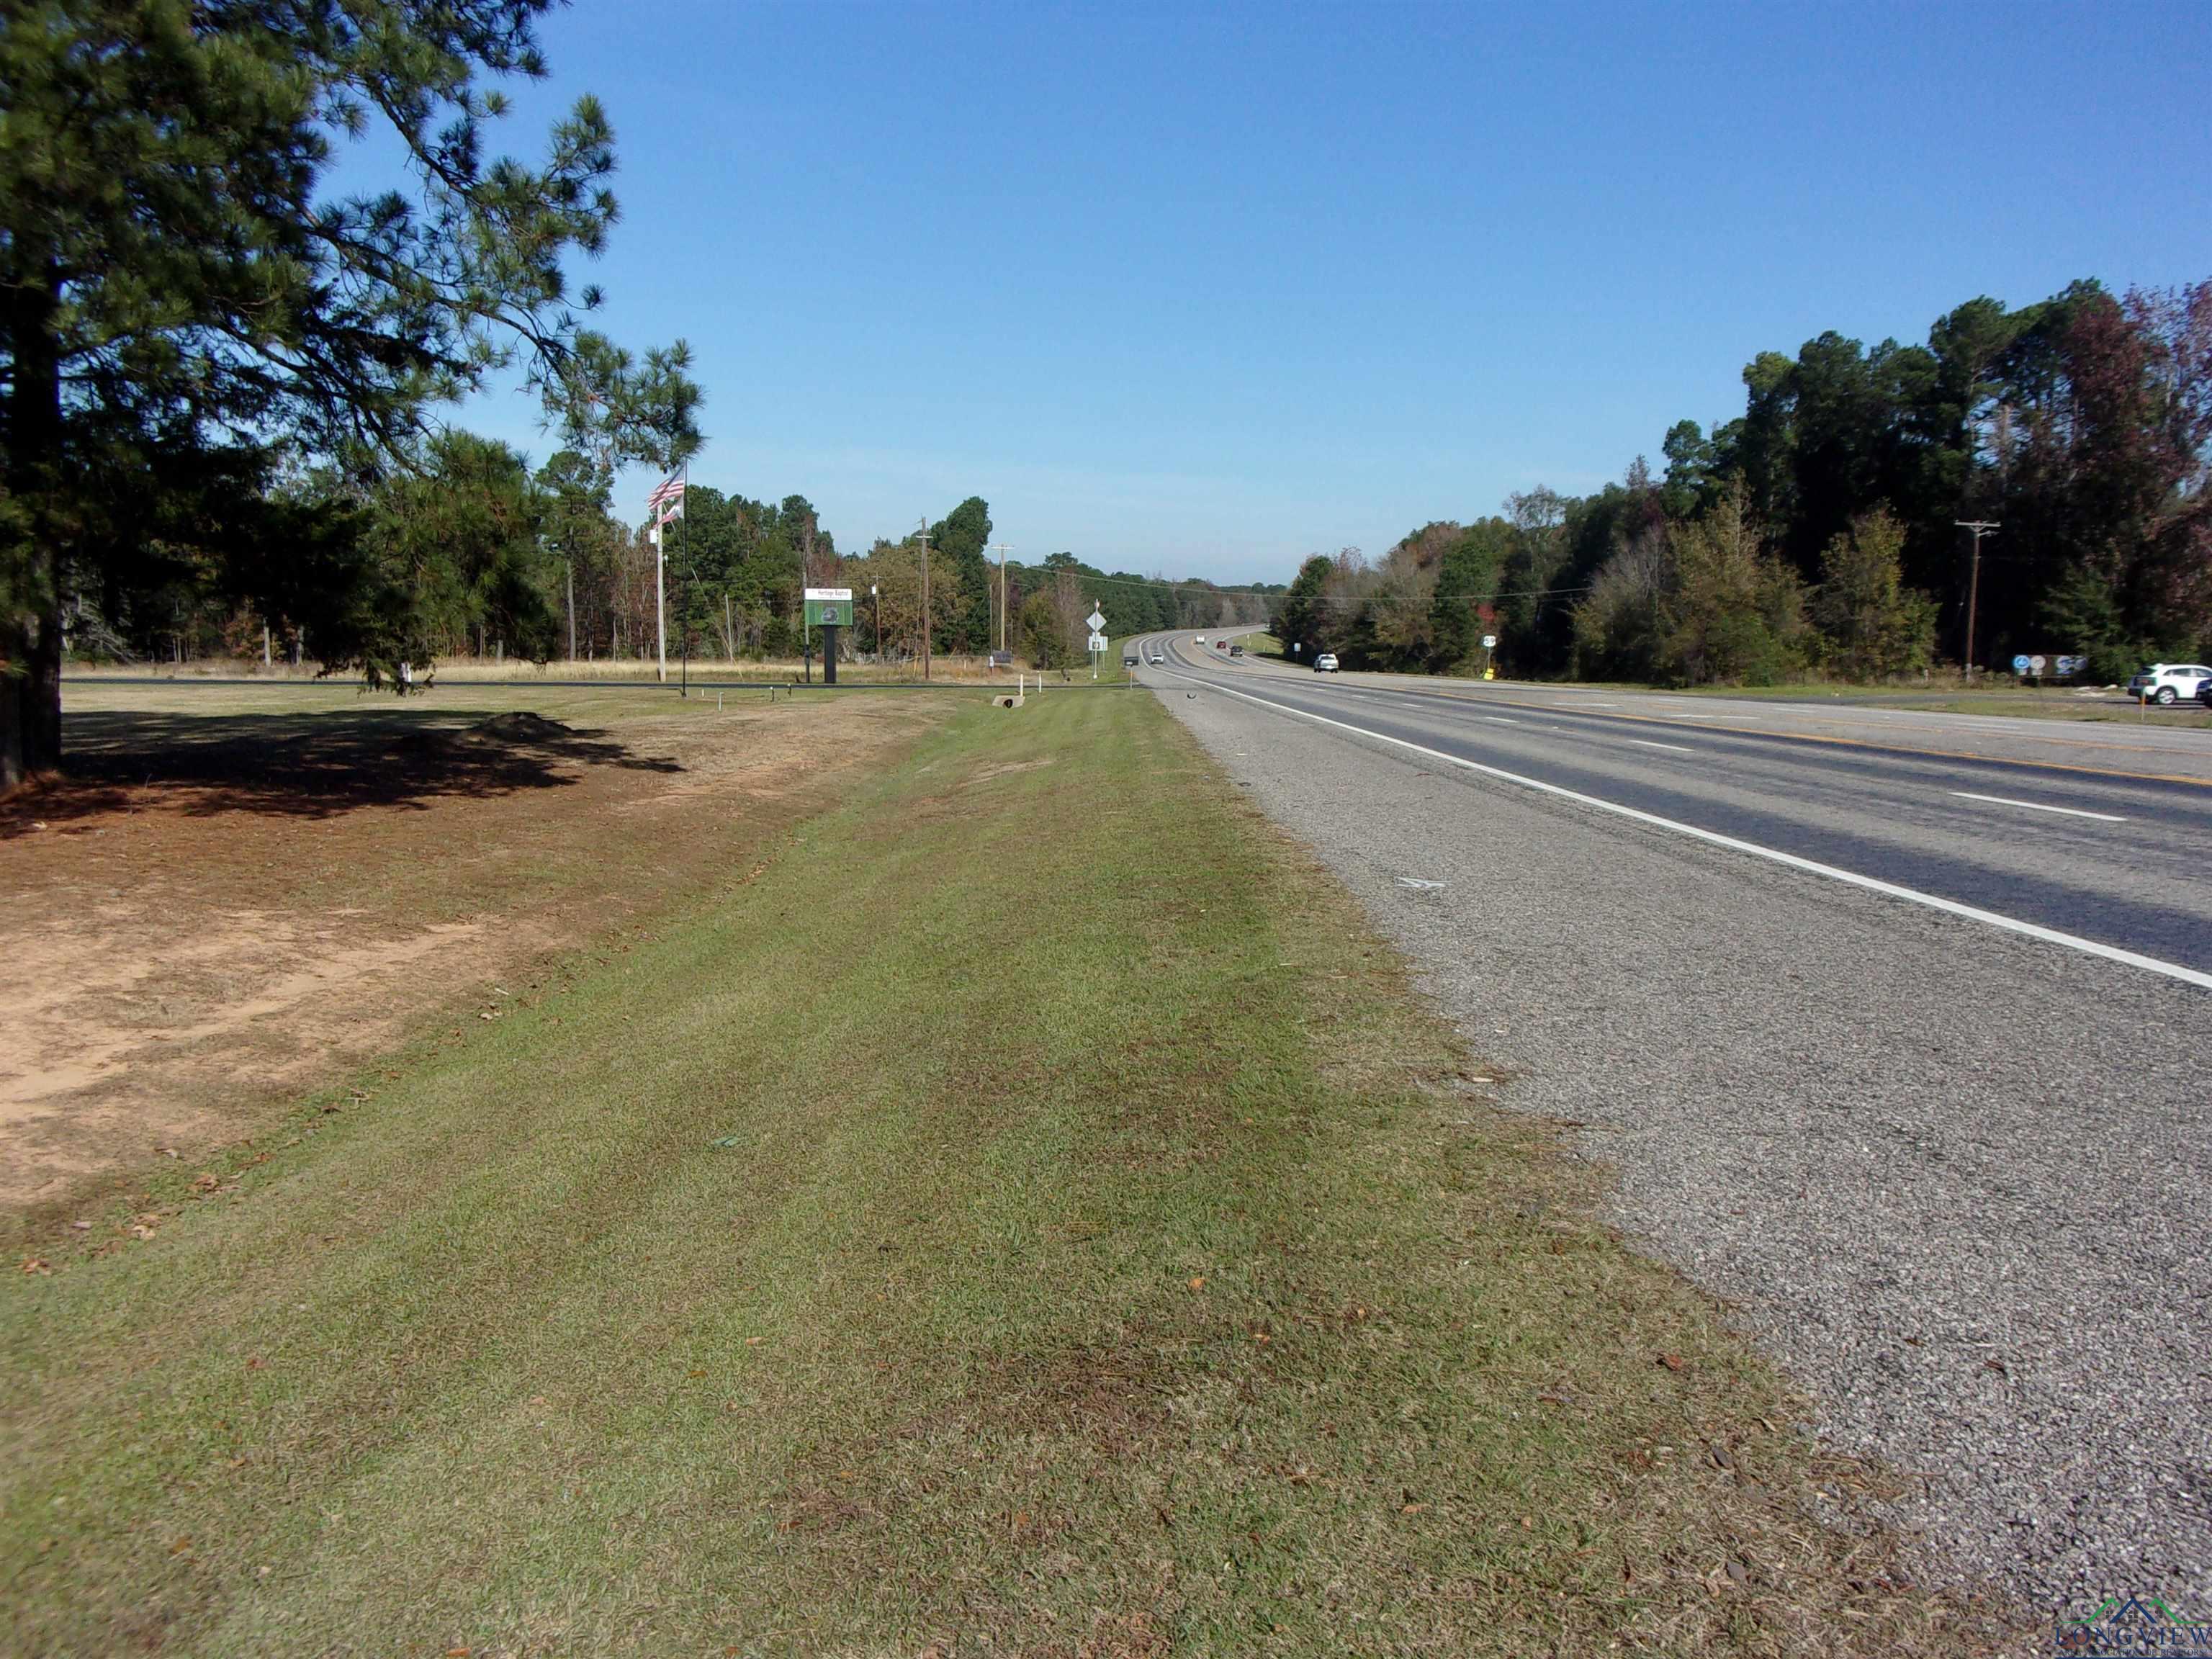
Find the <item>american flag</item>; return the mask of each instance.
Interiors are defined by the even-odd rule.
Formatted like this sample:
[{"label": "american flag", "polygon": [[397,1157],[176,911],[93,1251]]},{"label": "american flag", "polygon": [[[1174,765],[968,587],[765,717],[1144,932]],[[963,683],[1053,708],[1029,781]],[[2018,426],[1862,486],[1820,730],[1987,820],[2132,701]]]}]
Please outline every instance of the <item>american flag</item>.
[{"label": "american flag", "polygon": [[655,488],[648,495],[648,509],[656,514],[655,526],[664,525],[683,515],[683,500],[686,487],[684,472],[679,471]]}]

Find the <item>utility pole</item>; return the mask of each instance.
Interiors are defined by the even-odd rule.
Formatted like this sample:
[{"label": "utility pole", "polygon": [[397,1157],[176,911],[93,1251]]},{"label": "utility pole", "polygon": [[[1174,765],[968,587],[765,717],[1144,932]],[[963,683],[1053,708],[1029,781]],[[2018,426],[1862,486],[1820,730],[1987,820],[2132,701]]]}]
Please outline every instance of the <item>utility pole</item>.
[{"label": "utility pole", "polygon": [[573,557],[568,561],[566,576],[568,643],[568,659],[572,664],[576,659],[576,646]]},{"label": "utility pole", "polygon": [[1006,651],[1007,638],[1007,591],[1006,556],[1011,550],[1008,545],[1002,543],[993,544],[993,549],[1000,553],[1000,608],[998,647],[1002,653]]},{"label": "utility pole", "polygon": [[931,662],[931,629],[929,570],[928,557],[929,538],[928,523],[925,516],[921,522],[921,542],[922,582],[922,605],[924,680],[929,679]]},{"label": "utility pole", "polygon": [[1954,521],[1954,526],[1969,529],[1973,533],[1969,595],[1966,624],[1965,682],[1971,686],[1972,674],[1981,539],[1985,534],[1995,533],[2002,527],[1998,521]]}]

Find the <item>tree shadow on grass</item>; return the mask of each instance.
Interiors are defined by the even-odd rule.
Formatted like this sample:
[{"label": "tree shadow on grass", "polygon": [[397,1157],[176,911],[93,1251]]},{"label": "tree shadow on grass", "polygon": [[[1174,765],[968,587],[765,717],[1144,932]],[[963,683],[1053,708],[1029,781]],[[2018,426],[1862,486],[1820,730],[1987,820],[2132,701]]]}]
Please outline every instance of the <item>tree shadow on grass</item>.
[{"label": "tree shadow on grass", "polygon": [[32,826],[90,817],[131,805],[134,792],[155,792],[154,803],[194,817],[240,811],[320,820],[368,806],[426,810],[438,799],[489,797],[571,786],[592,765],[673,775],[685,769],[672,757],[639,756],[601,731],[570,727],[526,712],[503,714],[467,724],[450,714],[404,708],[332,715],[223,715],[130,712],[64,714],[65,775],[0,803],[0,841],[27,833]]}]

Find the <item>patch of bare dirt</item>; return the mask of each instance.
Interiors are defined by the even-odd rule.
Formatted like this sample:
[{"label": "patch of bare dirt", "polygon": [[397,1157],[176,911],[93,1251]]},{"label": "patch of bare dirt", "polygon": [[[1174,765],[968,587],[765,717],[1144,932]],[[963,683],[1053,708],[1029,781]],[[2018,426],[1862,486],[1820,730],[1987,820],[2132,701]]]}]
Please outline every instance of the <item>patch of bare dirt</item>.
[{"label": "patch of bare dirt", "polygon": [[464,691],[403,706],[349,702],[295,690],[72,686],[65,732],[72,776],[0,804],[0,1204],[26,1218],[86,1197],[165,1151],[180,1157],[246,1133],[279,1104],[337,1079],[433,1020],[495,1003],[562,953],[649,920],[695,892],[748,878],[774,831],[836,799],[842,786],[939,716],[909,698],[688,708],[638,693]]}]

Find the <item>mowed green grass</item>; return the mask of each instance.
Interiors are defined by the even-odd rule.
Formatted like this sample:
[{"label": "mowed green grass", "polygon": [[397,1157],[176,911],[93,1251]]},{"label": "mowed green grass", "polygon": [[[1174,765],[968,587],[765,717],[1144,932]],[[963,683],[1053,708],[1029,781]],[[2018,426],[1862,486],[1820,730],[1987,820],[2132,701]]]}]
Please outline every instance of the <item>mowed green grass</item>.
[{"label": "mowed green grass", "polygon": [[1814,1462],[1784,1391],[1677,1278],[1625,1250],[1588,1218],[1593,1176],[1558,1158],[1545,1131],[1486,1104],[1489,1087],[1336,888],[1243,805],[1149,696],[1048,696],[1012,714],[975,708],[670,924],[313,1102],[258,1145],[149,1175],[150,1238],[112,1216],[9,1286],[1,1547],[8,1651],[28,1654],[961,1655],[1960,1651],[1960,1609],[1910,1588],[1888,1541],[1814,1521],[1814,1480],[1850,1492],[1857,1471]]}]

